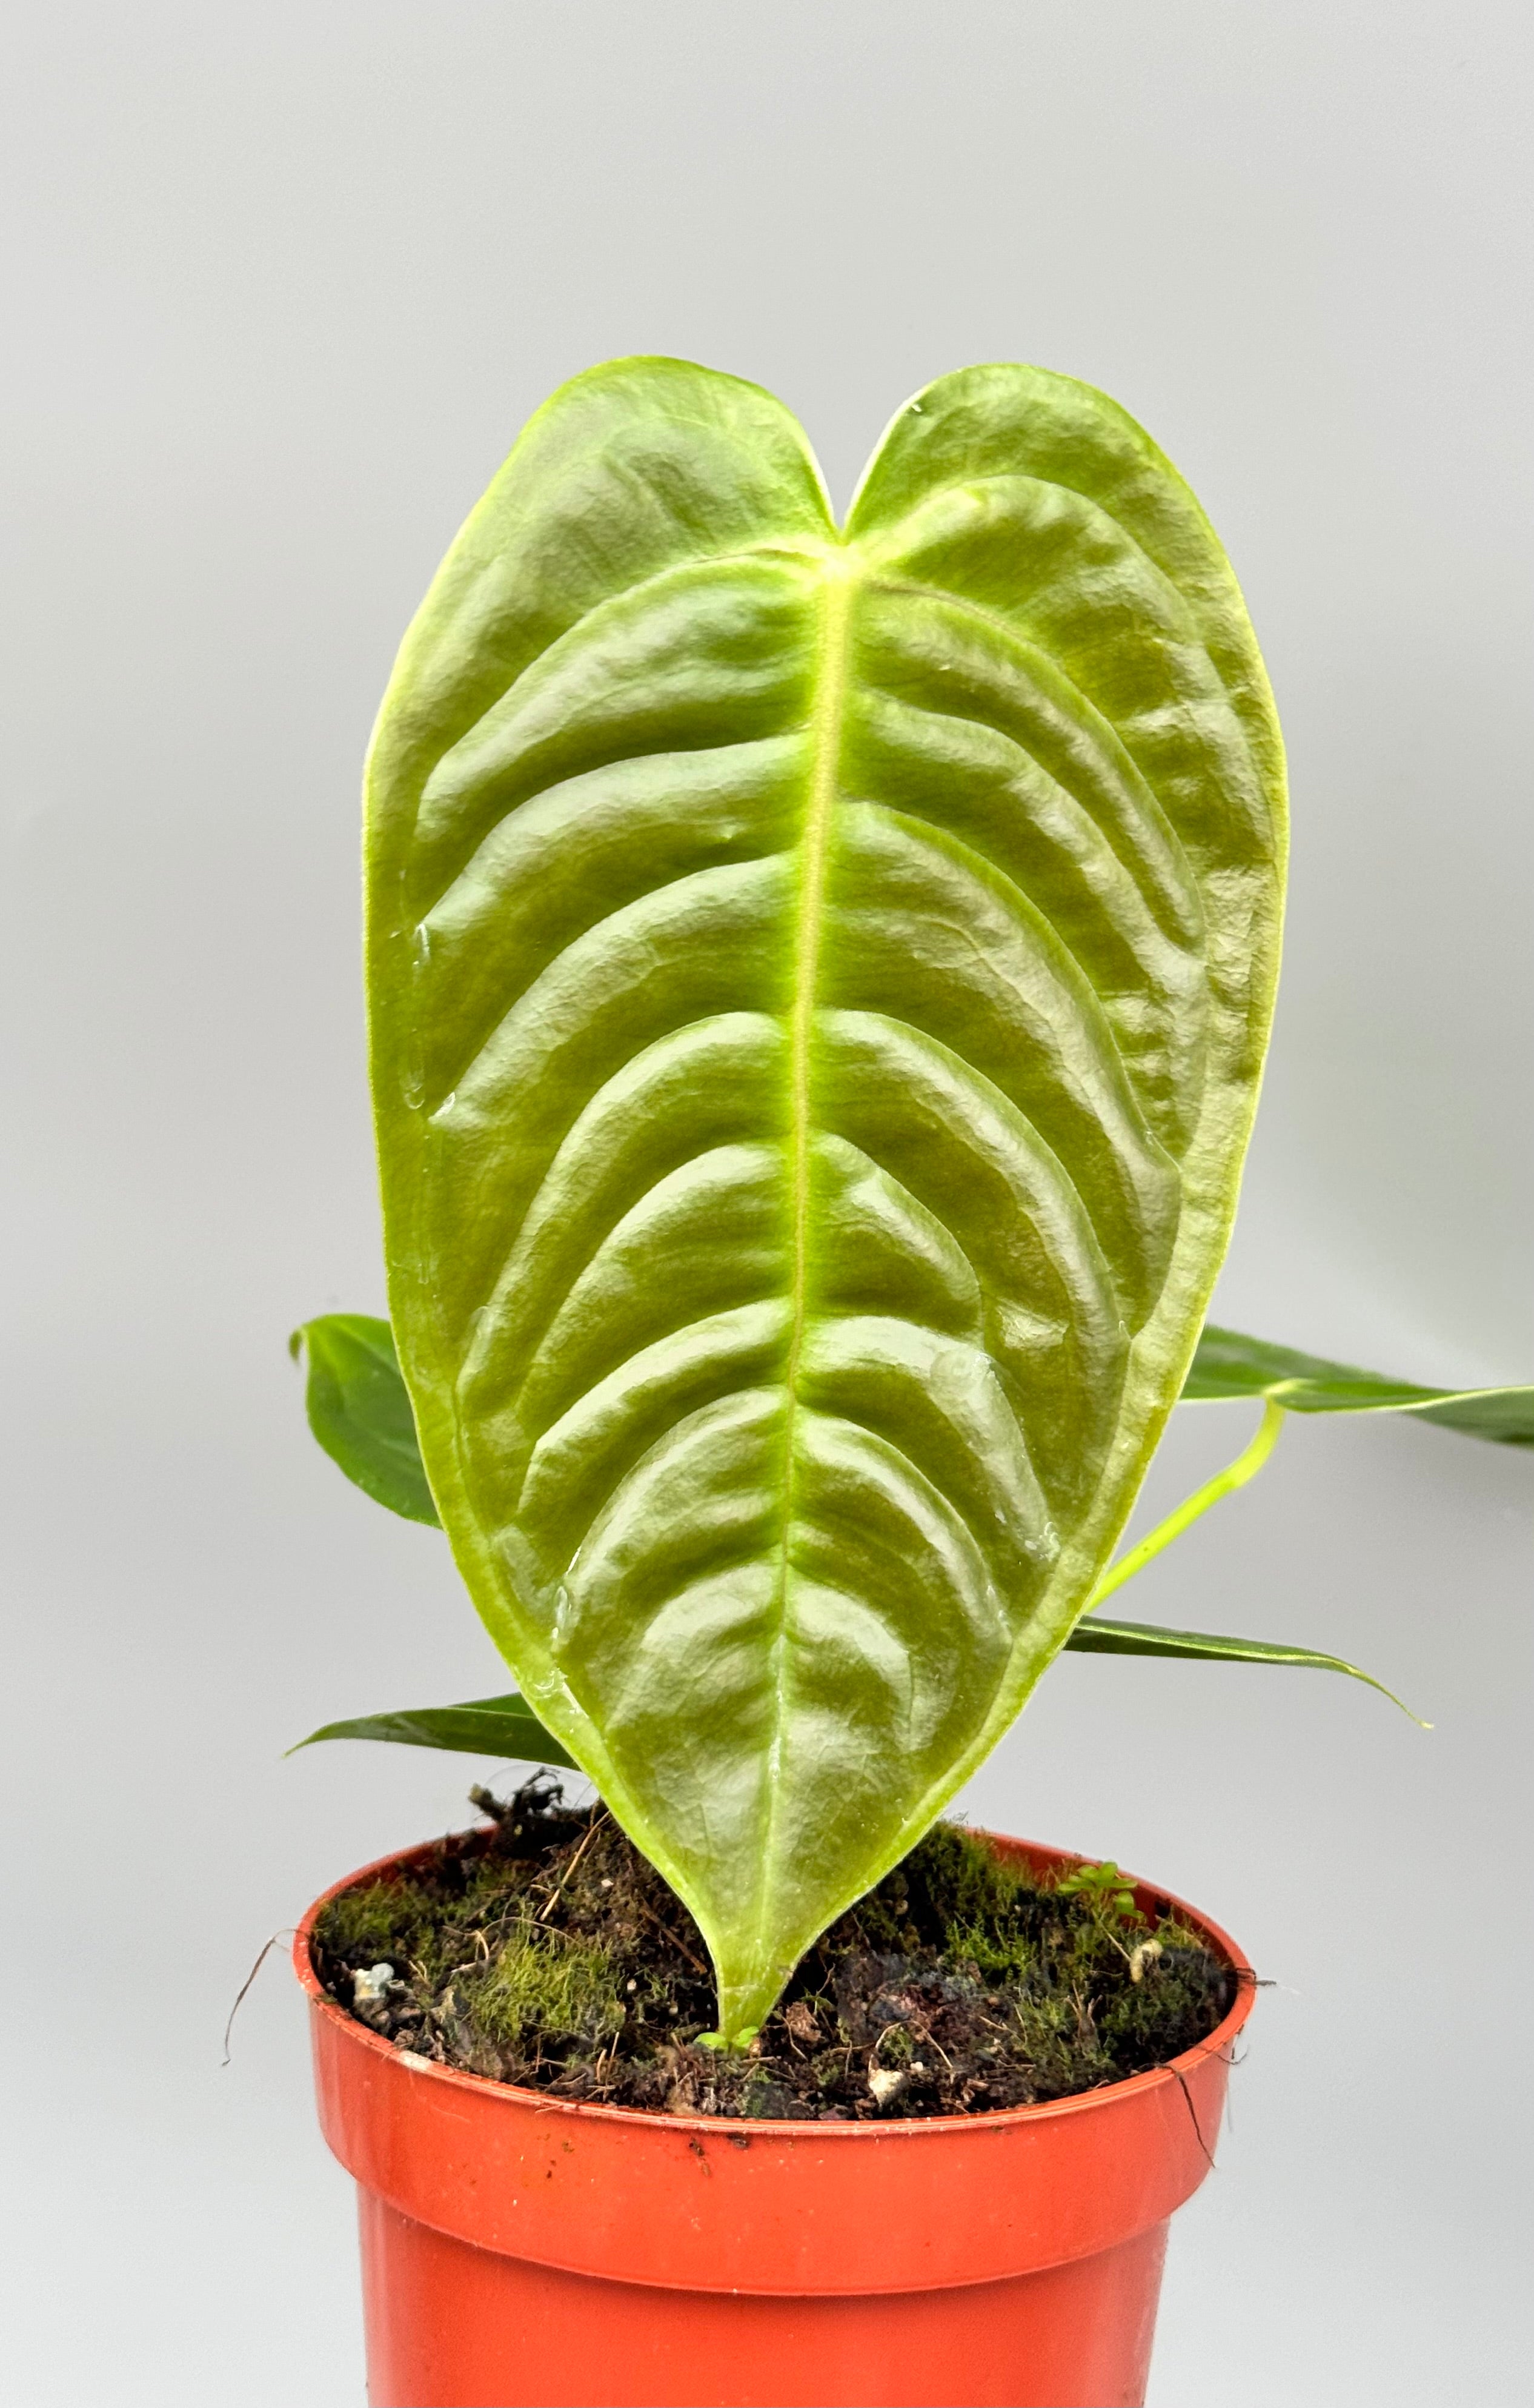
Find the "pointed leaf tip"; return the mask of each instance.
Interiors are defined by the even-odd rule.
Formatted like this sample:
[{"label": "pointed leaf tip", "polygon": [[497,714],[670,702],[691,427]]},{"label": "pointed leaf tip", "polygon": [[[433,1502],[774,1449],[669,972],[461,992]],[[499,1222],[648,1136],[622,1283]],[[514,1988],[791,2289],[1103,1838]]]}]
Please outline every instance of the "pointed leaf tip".
[{"label": "pointed leaf tip", "polygon": [[1170,1659],[1242,1662],[1326,1670],[1344,1674],[1376,1689],[1425,1731],[1434,1727],[1413,1713],[1396,1693],[1369,1673],[1340,1657],[1315,1650],[1213,1633],[1197,1632],[1107,1618],[1094,1612],[1077,1623],[1066,1643],[1068,1651],[1160,1657]]}]

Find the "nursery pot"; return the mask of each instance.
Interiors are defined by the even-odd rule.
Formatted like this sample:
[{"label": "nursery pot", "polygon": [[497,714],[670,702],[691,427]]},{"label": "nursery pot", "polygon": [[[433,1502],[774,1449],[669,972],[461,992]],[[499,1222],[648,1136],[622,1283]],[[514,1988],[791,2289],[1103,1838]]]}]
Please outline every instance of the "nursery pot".
[{"label": "nursery pot", "polygon": [[[967,2116],[838,2124],[675,2116],[568,2101],[451,2071],[398,2050],[341,2010],[320,1986],[310,1936],[325,1899],[370,1874],[410,1871],[431,1853],[423,1847],[352,1874],[308,1911],[296,1936],[294,1967],[308,1995],[320,2116],[326,2142],[358,2184],[369,2400],[378,2408],[1114,2408],[1143,2401],[1169,2216],[1211,2170],[1233,2043],[1253,2002],[1253,1971],[1224,1932],[1162,1891],[1138,1884],[1137,1903],[1151,1915],[1175,1907],[1239,1976],[1234,2005],[1209,2039],[1160,2069],[1057,2102]],[[1082,1860],[1060,1851],[994,1837],[996,1852],[1037,1871],[1064,1872]]]}]

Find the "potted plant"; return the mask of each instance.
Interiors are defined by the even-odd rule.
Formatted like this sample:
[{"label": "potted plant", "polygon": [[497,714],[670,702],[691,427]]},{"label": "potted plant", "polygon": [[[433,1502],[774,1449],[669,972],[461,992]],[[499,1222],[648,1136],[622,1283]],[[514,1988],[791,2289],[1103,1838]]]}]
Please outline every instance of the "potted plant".
[{"label": "potted plant", "polygon": [[[939,380],[893,421],[839,528],[801,429],[760,389],[679,361],[638,358],[579,376],[538,412],[455,543],[406,640],[376,728],[366,779],[367,1001],[391,1322],[334,1315],[301,1329],[313,1429],[349,1475],[395,1512],[438,1523],[518,1689],[497,1698],[329,1725],[314,1738],[388,1738],[581,1770],[599,1802],[573,1812],[536,1781],[474,1834],[353,1875],[309,1911],[298,1936],[326,2137],[359,2181],[374,2402],[1128,2401],[1142,2398],[1168,2217],[1207,2170],[1251,1969],[1208,1919],[1113,1868],[933,1827],[1062,1648],[1354,1668],[1314,1651],[1124,1623],[1100,1610],[1127,1576],[1266,1458],[1285,1411],[1408,1410],[1492,1437],[1534,1442],[1534,1391],[1424,1391],[1202,1327],[1233,1213],[1277,982],[1286,828],[1281,738],[1233,574],[1192,494],[1142,431],[1099,392],[1039,369],[986,366]],[[1263,1426],[1240,1460],[1116,1565],[1112,1554],[1178,1397],[1260,1398]]]}]

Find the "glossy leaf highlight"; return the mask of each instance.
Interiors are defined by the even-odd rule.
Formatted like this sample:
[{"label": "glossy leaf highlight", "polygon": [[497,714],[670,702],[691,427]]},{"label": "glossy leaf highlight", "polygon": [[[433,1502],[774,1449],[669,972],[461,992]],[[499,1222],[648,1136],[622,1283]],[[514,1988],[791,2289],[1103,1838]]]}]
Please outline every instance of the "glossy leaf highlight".
[{"label": "glossy leaf highlight", "polygon": [[434,1494],[468,1587],[528,1699],[692,1909],[714,1953],[726,2037],[759,2023],[806,1944],[909,1849],[1015,1714],[1100,1577],[1188,1365],[1232,1214],[1276,979],[1283,844],[1283,762],[1267,683],[1232,573],[1193,496],[1139,426],[1093,389],[1027,367],[974,368],[934,384],[896,417],[839,530],[802,430],[761,390],[677,361],[633,360],[578,377],[538,413],[453,548],[405,643],[378,725],[367,778],[368,1008],[392,1317]]}]

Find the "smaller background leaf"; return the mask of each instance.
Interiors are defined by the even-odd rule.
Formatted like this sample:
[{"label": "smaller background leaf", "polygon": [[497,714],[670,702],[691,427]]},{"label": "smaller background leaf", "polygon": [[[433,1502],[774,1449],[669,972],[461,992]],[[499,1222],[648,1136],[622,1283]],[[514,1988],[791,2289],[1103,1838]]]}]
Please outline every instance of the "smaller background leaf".
[{"label": "smaller background leaf", "polygon": [[1377,1689],[1426,1729],[1430,1727],[1376,1678],[1341,1658],[1310,1649],[1212,1633],[1203,1633],[1114,1620],[1092,1612],[1076,1625],[1066,1643],[1069,1651],[1150,1656],[1185,1660],[1233,1661],[1337,1670]]},{"label": "smaller background leaf", "polygon": [[1181,1398],[1186,1402],[1249,1397],[1270,1398],[1294,1412],[1412,1412],[1420,1419],[1502,1443],[1534,1447],[1534,1385],[1459,1391],[1421,1386],[1275,1345],[1211,1325],[1204,1328]]},{"label": "smaller background leaf", "polygon": [[514,1693],[437,1708],[396,1711],[336,1722],[317,1729],[287,1753],[324,1741],[347,1739],[388,1742],[575,1769],[573,1758],[538,1719],[520,1694]]},{"label": "smaller background leaf", "polygon": [[295,1358],[302,1349],[307,1364],[306,1404],[309,1425],[318,1442],[354,1484],[376,1500],[404,1517],[439,1527],[439,1519],[423,1465],[409,1398],[399,1369],[391,1328],[386,1319],[338,1313],[313,1319],[294,1332],[289,1345]]}]

